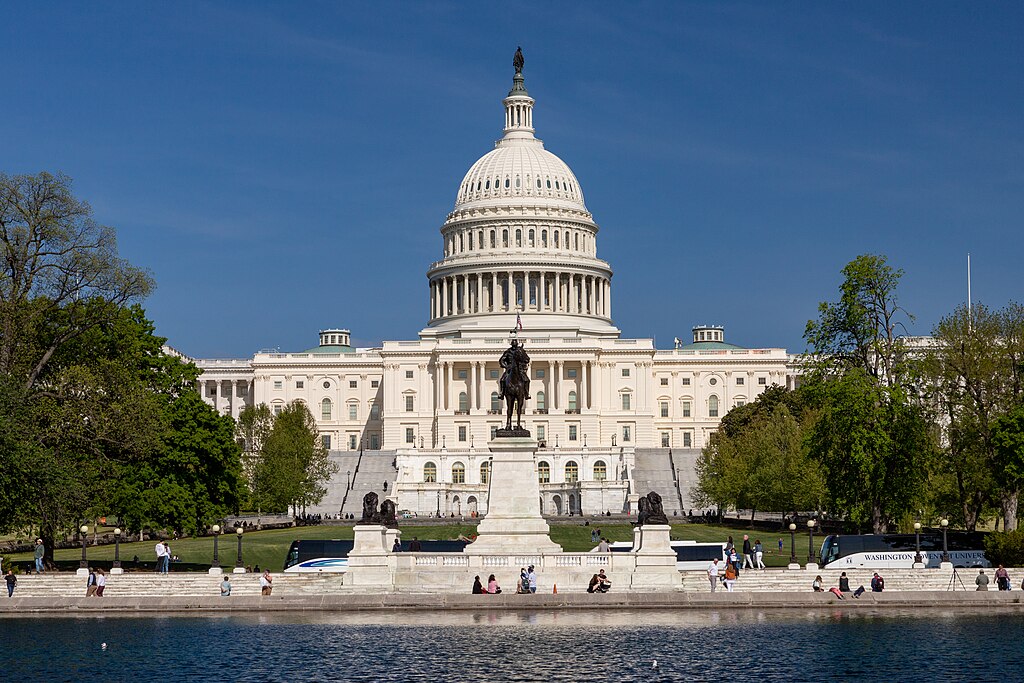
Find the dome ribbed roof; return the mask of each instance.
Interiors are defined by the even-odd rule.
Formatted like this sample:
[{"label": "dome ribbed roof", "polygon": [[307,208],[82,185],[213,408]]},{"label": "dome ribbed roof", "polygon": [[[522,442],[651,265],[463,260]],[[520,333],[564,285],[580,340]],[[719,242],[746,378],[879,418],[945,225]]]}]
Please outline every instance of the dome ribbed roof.
[{"label": "dome ribbed roof", "polygon": [[470,169],[460,185],[456,202],[456,209],[480,201],[493,204],[493,200],[515,199],[565,205],[580,210],[586,210],[582,191],[576,178],[568,166],[556,155],[544,149],[541,141],[534,139],[500,140],[496,148],[479,159]]}]

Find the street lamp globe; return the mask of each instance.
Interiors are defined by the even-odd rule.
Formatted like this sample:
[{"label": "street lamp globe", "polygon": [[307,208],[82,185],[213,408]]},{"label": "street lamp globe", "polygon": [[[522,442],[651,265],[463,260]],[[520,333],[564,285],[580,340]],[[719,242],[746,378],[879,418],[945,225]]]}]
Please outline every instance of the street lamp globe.
[{"label": "street lamp globe", "polygon": [[796,530],[797,527],[795,523],[790,523],[789,528],[789,529],[791,532]]},{"label": "street lamp globe", "polygon": [[940,525],[943,527],[947,527],[949,524],[949,520],[945,518],[944,518],[940,520]]},{"label": "street lamp globe", "polygon": [[914,526],[915,531],[919,531],[920,530],[922,526],[920,522],[916,522],[915,521]]},{"label": "street lamp globe", "polygon": [[88,532],[88,526],[86,525],[82,525],[80,528],[80,532],[84,534]]},{"label": "street lamp globe", "polygon": [[216,534],[220,532],[220,526],[216,524],[214,524],[211,529],[214,534]]},{"label": "street lamp globe", "polygon": [[808,528],[813,529],[816,523],[814,519],[808,519],[807,524]]},{"label": "street lamp globe", "polygon": [[236,533],[239,537],[240,536],[244,533],[244,531],[242,527],[237,527],[236,529]]},{"label": "street lamp globe", "polygon": [[120,536],[122,532],[123,531],[119,528],[115,528],[113,531],[114,535],[116,536]]}]

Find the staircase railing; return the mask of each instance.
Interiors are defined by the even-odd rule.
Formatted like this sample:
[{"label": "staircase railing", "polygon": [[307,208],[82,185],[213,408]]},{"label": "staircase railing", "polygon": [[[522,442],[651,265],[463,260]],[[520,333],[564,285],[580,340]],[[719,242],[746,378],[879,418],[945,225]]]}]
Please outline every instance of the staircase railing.
[{"label": "staircase railing", "polygon": [[676,491],[679,503],[680,514],[685,515],[686,511],[684,505],[678,478],[678,473],[674,461],[673,452],[671,448],[669,448],[669,459],[672,472],[673,481]]},{"label": "staircase railing", "polygon": [[347,502],[348,496],[354,486],[360,467],[363,454],[363,449],[361,444],[360,449],[356,464],[352,472],[351,477],[348,482],[341,506],[340,512],[344,512]]}]

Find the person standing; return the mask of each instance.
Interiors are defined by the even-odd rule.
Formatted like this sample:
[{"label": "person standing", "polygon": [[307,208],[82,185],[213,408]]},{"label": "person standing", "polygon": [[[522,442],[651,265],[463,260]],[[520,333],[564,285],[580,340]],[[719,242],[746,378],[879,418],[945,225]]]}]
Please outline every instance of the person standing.
[{"label": "person standing", "polygon": [[597,547],[597,552],[607,553],[611,551],[610,545],[607,540],[607,539],[602,537]]},{"label": "person standing", "polygon": [[397,536],[391,549],[393,553],[402,552],[402,546],[400,541]]},{"label": "person standing", "polygon": [[162,573],[169,573],[169,570],[172,557],[171,552],[169,545],[167,541],[163,541],[163,564]]},{"label": "person standing", "polygon": [[87,588],[86,597],[90,597],[95,595],[97,590],[97,581],[96,570],[90,567],[87,579]]},{"label": "person standing", "polygon": [[44,570],[44,563],[45,547],[41,538],[37,538],[34,550],[34,557],[36,574],[41,574]]},{"label": "person standing", "polygon": [[725,574],[725,583],[727,592],[733,592],[738,573],[736,570],[736,563],[731,563],[726,567]]},{"label": "person standing", "polygon": [[269,568],[263,572],[260,579],[261,595],[266,596],[270,596],[272,592],[272,578]]},{"label": "person standing", "polygon": [[743,569],[751,568],[751,569],[755,568],[753,550],[748,534],[744,534],[743,539],[742,551],[743,553]]},{"label": "person standing", "polygon": [[997,583],[997,589],[1000,591],[1007,591],[1011,590],[1011,581],[1007,571],[1001,563],[995,572],[995,576]]},{"label": "person standing", "polygon": [[98,597],[103,597],[106,584],[106,576],[105,572],[101,569],[96,569],[96,590],[95,595]]},{"label": "person standing", "polygon": [[163,573],[163,569],[165,553],[163,543],[158,541],[154,547],[154,551],[156,555],[156,573]]},{"label": "person standing", "polygon": [[740,562],[739,557],[736,551],[735,547],[733,547],[729,555],[729,563],[733,568],[738,578],[740,571]]},{"label": "person standing", "polygon": [[594,528],[591,532],[591,542],[593,543],[597,543],[599,536],[598,532],[596,528]]},{"label": "person standing", "polygon": [[535,594],[537,590],[537,576],[533,565],[529,565],[527,573],[528,583],[528,589],[531,594]]},{"label": "person standing", "polygon": [[[876,572],[874,572],[870,583],[872,592],[884,592],[884,579]],[[987,583],[987,576],[986,581]]]},{"label": "person standing", "polygon": [[765,565],[763,562],[763,556],[764,554],[763,547],[761,542],[758,538],[755,542],[754,546],[755,566],[762,570],[766,569]]},{"label": "person standing", "polygon": [[782,555],[784,547],[783,537],[782,539],[781,536],[778,540],[778,555]]},{"label": "person standing", "polygon": [[17,578],[14,574],[12,569],[9,569],[5,576],[6,586],[7,584],[8,597],[11,598],[17,584]]},{"label": "person standing", "polygon": [[719,576],[719,560],[715,557],[708,566],[707,573],[710,583],[712,593],[716,592]]},{"label": "person standing", "polygon": [[422,546],[420,542],[416,536],[414,536],[413,540],[410,542],[408,550],[410,552],[422,552]]}]

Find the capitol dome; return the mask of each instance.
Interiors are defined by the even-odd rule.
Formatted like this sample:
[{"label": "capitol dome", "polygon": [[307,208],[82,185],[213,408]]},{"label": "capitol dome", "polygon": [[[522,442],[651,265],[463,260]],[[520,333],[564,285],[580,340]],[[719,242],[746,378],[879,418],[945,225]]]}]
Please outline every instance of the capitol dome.
[{"label": "capitol dome", "polygon": [[532,137],[503,139],[498,141],[496,148],[482,157],[470,168],[459,187],[455,208],[458,210],[491,204],[509,204],[509,200],[520,199],[527,203],[535,203],[540,200],[547,205],[563,205],[568,208],[586,211],[583,194],[578,182],[571,170],[558,156],[544,149],[542,141]]}]

